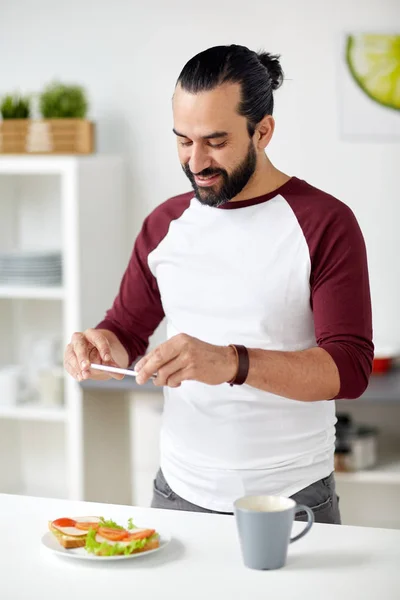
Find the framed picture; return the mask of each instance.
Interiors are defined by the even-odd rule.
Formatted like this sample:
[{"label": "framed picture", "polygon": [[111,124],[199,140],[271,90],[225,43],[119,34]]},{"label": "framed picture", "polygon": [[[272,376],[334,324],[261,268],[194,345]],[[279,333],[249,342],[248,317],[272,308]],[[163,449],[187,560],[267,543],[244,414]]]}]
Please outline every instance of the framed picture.
[{"label": "framed picture", "polygon": [[338,87],[340,129],[341,137],[348,140],[395,141],[400,140],[400,34],[370,33],[347,33],[342,37],[339,54]]}]

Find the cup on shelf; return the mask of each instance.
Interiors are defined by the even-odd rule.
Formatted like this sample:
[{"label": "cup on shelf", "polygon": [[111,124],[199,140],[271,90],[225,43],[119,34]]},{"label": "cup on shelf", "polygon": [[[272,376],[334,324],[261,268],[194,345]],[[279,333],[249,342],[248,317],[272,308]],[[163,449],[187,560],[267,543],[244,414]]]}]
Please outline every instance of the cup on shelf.
[{"label": "cup on shelf", "polygon": [[23,384],[22,375],[23,371],[21,365],[6,365],[0,368],[0,406],[15,406],[19,401],[23,388]]},{"label": "cup on shelf", "polygon": [[372,371],[373,375],[384,375],[400,365],[399,358],[400,360],[400,349],[398,346],[394,346],[384,345],[379,342],[375,342],[375,347]]},{"label": "cup on shelf", "polygon": [[[23,339],[23,364],[26,369],[27,379],[32,392],[31,396],[31,400],[40,401],[39,392],[40,383],[39,382],[39,373],[43,372],[47,373],[62,366],[63,362],[62,342],[61,337],[55,334],[39,335],[33,334],[26,334]],[[44,392],[45,397],[47,392]]]},{"label": "cup on shelf", "polygon": [[38,401],[42,404],[48,406],[61,406],[64,402],[64,368],[57,366],[46,369],[43,369],[38,372]]},{"label": "cup on shelf", "polygon": [[373,358],[373,362],[372,373],[375,375],[381,375],[385,374],[390,371],[393,365],[393,358],[391,357],[378,357],[380,356]]},{"label": "cup on shelf", "polygon": [[358,471],[374,467],[377,463],[378,451],[378,436],[379,430],[375,427],[355,424],[350,414],[343,413],[337,413],[335,449],[335,471],[340,472],[351,472]]},{"label": "cup on shelf", "polygon": [[62,363],[62,358],[60,355],[61,340],[56,336],[49,335],[46,337],[42,337],[34,338],[31,344],[31,355],[35,365],[40,368],[45,368],[63,364]]}]

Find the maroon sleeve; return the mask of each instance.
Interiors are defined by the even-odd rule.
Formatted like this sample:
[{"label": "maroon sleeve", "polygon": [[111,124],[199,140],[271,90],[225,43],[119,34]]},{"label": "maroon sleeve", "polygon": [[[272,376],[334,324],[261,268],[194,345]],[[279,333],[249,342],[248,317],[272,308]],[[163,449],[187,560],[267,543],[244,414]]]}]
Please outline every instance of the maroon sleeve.
[{"label": "maroon sleeve", "polygon": [[313,311],[317,344],[331,355],[337,366],[340,377],[340,390],[336,398],[357,398],[365,391],[371,374],[374,349],[372,338],[372,324],[370,290],[366,251],[363,236],[354,214],[347,205],[298,179],[299,186],[286,197],[298,220],[308,244],[311,261],[310,287],[311,291],[311,306]]},{"label": "maroon sleeve", "polygon": [[156,279],[151,272],[148,265],[148,256],[159,244],[167,234],[171,221],[180,217],[189,204],[193,194],[188,193],[170,199],[159,206],[146,218],[134,246],[128,266],[123,276],[118,295],[115,299],[113,305],[107,312],[104,319],[95,328],[111,330],[116,335],[127,351],[129,356],[129,366],[139,356],[144,355],[149,343],[149,338],[163,319],[164,313]]}]

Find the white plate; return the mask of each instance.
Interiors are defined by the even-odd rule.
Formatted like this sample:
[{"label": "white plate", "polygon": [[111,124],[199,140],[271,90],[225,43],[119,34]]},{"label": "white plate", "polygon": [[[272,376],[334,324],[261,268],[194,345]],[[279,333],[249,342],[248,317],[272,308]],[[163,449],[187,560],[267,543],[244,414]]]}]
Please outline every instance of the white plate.
[{"label": "white plate", "polygon": [[163,549],[171,542],[171,536],[165,533],[161,533],[158,531],[160,538],[160,543],[159,547],[145,552],[141,552],[128,555],[104,556],[98,556],[88,553],[85,548],[67,549],[60,545],[52,533],[48,532],[42,537],[41,542],[46,548],[54,553],[64,557],[79,559],[102,561],[119,560],[130,559],[148,555]]}]

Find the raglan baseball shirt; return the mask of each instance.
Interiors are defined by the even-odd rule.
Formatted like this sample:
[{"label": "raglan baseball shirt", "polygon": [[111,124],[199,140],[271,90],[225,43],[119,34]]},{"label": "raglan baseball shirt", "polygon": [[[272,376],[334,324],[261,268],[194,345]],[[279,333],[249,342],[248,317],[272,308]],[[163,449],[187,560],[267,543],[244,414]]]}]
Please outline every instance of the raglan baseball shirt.
[{"label": "raglan baseball shirt", "polygon": [[[339,398],[357,398],[367,386],[373,358],[370,291],[364,240],[355,216],[347,205],[293,176],[289,181],[273,192],[250,200],[230,202],[218,208],[203,205],[190,193],[171,198],[156,208],[145,220],[113,306],[98,327],[113,331],[127,350],[130,363],[146,352],[149,337],[165,316],[168,338],[182,332],[214,345],[243,344],[250,348],[284,351],[297,351],[318,346],[326,350],[336,363],[340,376]],[[164,388],[165,399],[160,442],[160,464],[168,484],[181,497],[199,506],[218,511],[232,512],[234,499],[246,494],[280,494],[289,496],[331,473],[333,469],[335,430],[335,401],[304,402],[287,399],[249,386],[209,385],[187,380],[178,388]]]}]

